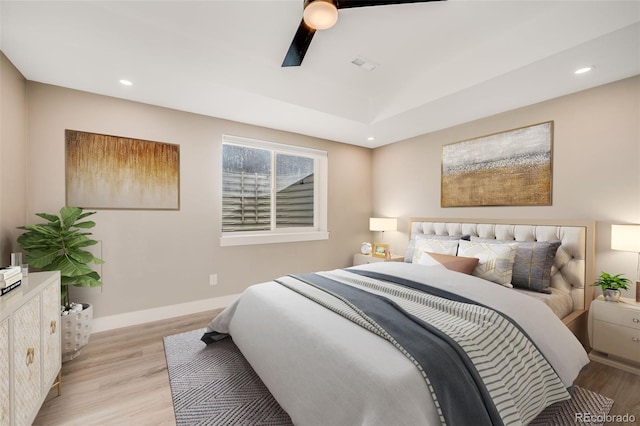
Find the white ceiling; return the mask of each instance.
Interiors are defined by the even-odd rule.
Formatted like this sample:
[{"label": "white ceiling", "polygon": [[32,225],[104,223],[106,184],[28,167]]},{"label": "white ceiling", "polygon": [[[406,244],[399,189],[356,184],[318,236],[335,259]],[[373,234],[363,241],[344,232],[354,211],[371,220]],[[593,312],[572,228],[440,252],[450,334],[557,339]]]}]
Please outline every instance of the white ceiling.
[{"label": "white ceiling", "polygon": [[[574,92],[640,74],[640,0],[624,1],[456,0],[347,9],[341,9],[338,22],[331,30],[317,31],[301,67],[284,68],[280,66],[301,18],[303,0],[115,1],[0,1],[0,48],[28,80],[45,83],[369,147],[375,147]],[[358,56],[379,65],[369,72],[350,63]],[[572,71],[587,64],[595,67],[591,72],[577,77]],[[135,83],[128,88],[117,82],[123,78]]]}]

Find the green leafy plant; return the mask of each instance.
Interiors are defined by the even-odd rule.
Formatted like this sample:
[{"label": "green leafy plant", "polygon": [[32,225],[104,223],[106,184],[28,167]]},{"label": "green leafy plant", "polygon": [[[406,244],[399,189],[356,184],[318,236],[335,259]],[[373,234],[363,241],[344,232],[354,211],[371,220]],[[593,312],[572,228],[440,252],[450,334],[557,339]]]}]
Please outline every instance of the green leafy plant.
[{"label": "green leafy plant", "polygon": [[49,222],[38,224],[21,226],[17,228],[27,230],[17,240],[20,247],[27,252],[26,261],[32,267],[45,271],[59,270],[61,275],[61,295],[65,307],[70,306],[68,286],[93,287],[101,286],[100,275],[89,266],[90,263],[99,264],[105,263],[84,248],[95,245],[97,241],[90,238],[91,233],[84,231],[94,227],[96,222],[83,220],[97,212],[84,212],[80,207],[66,206],[60,210],[60,215],[41,213],[35,214]]},{"label": "green leafy plant", "polygon": [[630,279],[622,277],[623,274],[611,275],[603,271],[597,280],[590,286],[600,286],[603,292],[607,289],[618,290],[622,289],[627,291],[631,283]]}]

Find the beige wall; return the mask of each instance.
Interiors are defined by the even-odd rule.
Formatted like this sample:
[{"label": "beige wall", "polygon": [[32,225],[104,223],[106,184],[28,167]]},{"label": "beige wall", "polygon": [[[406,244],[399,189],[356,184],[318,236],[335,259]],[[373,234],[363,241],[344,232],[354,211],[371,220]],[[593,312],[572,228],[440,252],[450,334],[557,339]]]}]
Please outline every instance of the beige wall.
[{"label": "beige wall", "polygon": [[[350,265],[353,254],[368,237],[368,219],[371,209],[371,191],[370,182],[371,150],[295,134],[207,117],[28,81],[28,155],[30,167],[28,216],[35,222],[34,212],[55,212],[65,203],[65,163],[64,130],[71,129],[171,143],[180,145],[180,211],[118,210],[100,210],[94,217],[98,224],[93,235],[102,242],[100,255],[106,262],[102,267],[104,286],[100,289],[74,289],[75,298],[94,303],[96,318],[239,293],[251,284],[269,280],[288,273],[337,268]],[[332,236],[326,241],[232,247],[220,247],[221,211],[220,201],[221,137],[223,133],[287,144],[293,144],[329,151],[329,204],[328,227]],[[218,273],[218,286],[209,286],[210,273]]]},{"label": "beige wall", "polygon": [[[413,216],[459,218],[581,219],[596,220],[596,272],[624,273],[635,281],[637,255],[610,250],[610,224],[615,223],[640,223],[640,75],[617,82],[421,136],[373,150],[373,186],[374,214],[384,216],[398,216],[400,232],[384,234],[397,250],[403,250],[407,242],[407,218]],[[442,145],[550,120],[554,120],[553,161],[553,198],[551,206],[518,207],[440,208],[440,165]]]},{"label": "beige wall", "polygon": [[26,151],[26,80],[1,51],[0,53],[0,265],[7,265],[10,261],[10,252],[19,250],[16,239],[20,232],[16,227],[25,224],[27,176]]}]

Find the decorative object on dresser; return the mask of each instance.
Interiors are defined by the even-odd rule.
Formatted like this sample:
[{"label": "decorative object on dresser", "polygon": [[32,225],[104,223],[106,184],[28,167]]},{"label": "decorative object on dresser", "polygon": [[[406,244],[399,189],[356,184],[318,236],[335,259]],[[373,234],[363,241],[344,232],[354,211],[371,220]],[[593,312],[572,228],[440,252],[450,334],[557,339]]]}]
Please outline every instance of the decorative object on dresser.
[{"label": "decorative object on dresser", "polygon": [[97,212],[84,212],[81,207],[65,206],[60,210],[60,214],[37,213],[36,215],[49,222],[38,224],[17,227],[27,231],[20,236],[17,241],[21,248],[27,252],[26,260],[32,267],[47,271],[59,270],[61,275],[61,298],[63,302],[60,313],[63,319],[63,362],[70,360],[79,355],[88,341],[91,329],[92,308],[90,304],[72,303],[69,298],[68,286],[93,287],[101,286],[100,275],[89,266],[90,263],[99,264],[105,263],[84,248],[98,244],[99,242],[88,237],[92,234],[86,231],[96,226],[94,221],[83,220]]},{"label": "decorative object on dresser", "polygon": [[633,224],[635,225],[612,225],[611,230],[611,249],[616,250],[634,252],[638,254],[636,281],[636,294],[635,299],[637,303],[640,303],[640,225]]},{"label": "decorative object on dresser", "polygon": [[624,274],[611,275],[606,272],[602,272],[598,279],[590,286],[597,286],[601,287],[605,301],[618,302],[620,298],[621,294],[620,290],[627,290],[631,282],[628,278],[621,277]]},{"label": "decorative object on dresser", "polygon": [[0,296],[4,296],[10,292],[15,290],[20,287],[23,277],[20,266],[6,266],[0,268]]},{"label": "decorative object on dresser", "polygon": [[11,266],[15,267],[16,266],[20,268],[23,275],[26,276],[28,275],[28,265],[27,263],[23,263],[22,258],[22,252],[15,252],[11,253]]},{"label": "decorative object on dresser", "polygon": [[61,361],[60,317],[59,313],[60,299],[60,272],[55,271],[33,273],[24,279],[19,291],[10,293],[0,299],[0,425],[28,425],[32,423],[51,387],[57,386],[59,396],[61,392],[61,383],[60,379]]},{"label": "decorative object on dresser", "polygon": [[629,298],[622,297],[619,303],[608,303],[600,296],[592,302],[589,314],[589,339],[592,350],[589,355],[590,359],[630,372],[640,375],[640,304]]}]

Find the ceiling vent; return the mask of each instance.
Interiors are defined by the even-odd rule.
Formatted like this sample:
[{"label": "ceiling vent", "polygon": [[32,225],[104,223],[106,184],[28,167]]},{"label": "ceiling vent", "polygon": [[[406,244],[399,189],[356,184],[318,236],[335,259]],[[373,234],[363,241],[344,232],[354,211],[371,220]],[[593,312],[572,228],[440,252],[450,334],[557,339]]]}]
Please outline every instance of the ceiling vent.
[{"label": "ceiling vent", "polygon": [[368,71],[371,71],[375,69],[378,65],[368,60],[358,57],[351,62],[354,64]]}]

